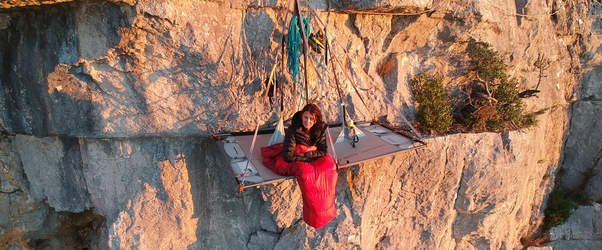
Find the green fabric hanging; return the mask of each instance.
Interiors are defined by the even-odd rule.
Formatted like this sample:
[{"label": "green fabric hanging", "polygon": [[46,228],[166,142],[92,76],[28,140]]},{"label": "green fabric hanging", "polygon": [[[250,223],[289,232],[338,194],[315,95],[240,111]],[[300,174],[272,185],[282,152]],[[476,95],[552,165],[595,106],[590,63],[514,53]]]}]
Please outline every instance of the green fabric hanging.
[{"label": "green fabric hanging", "polygon": [[[300,60],[302,44],[302,40],[298,18],[298,15],[294,15],[291,19],[289,26],[289,30],[287,38],[287,53],[288,57],[287,62],[290,72],[291,70],[292,79],[296,82],[298,82],[300,77]],[[309,37],[311,30],[309,23],[309,14],[305,17],[303,17],[303,22],[305,30],[306,37]]]}]

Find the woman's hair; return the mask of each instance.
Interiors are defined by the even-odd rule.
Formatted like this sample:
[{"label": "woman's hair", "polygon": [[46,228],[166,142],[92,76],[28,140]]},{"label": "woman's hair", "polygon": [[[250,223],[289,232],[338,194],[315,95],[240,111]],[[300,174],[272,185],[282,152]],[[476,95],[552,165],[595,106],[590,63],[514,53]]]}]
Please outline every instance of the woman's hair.
[{"label": "woman's hair", "polygon": [[314,124],[310,130],[310,135],[315,138],[316,137],[320,136],[320,135],[322,131],[325,126],[325,123],[323,122],[321,113],[320,109],[316,104],[310,103],[305,106],[302,110],[296,113],[295,114],[292,119],[291,124],[294,127],[302,127],[302,117],[303,113],[307,111],[314,116],[315,120]]}]

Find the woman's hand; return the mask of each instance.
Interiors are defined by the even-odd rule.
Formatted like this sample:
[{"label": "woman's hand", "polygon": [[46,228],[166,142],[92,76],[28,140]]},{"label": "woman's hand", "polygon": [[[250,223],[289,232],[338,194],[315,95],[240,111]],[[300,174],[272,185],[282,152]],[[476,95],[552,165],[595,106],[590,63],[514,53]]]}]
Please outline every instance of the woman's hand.
[{"label": "woman's hand", "polygon": [[312,146],[308,148],[308,152],[311,151],[317,151],[317,147],[316,146]]}]

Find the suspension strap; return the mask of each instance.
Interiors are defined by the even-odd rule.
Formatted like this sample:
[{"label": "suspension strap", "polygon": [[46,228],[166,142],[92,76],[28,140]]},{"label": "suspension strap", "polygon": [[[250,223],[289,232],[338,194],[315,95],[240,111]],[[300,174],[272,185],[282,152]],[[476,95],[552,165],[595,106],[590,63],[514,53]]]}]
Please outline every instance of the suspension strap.
[{"label": "suspension strap", "polygon": [[[343,66],[340,62],[336,57],[331,57],[339,66],[343,70],[344,74],[350,83],[353,88],[355,92],[358,96],[365,108],[368,110],[368,107],[365,102],[358,90],[353,82],[352,77],[350,77],[346,67],[348,66],[346,65]],[[345,56],[346,56],[347,59],[347,53]],[[346,60],[345,60],[346,62],[348,61]],[[330,47],[329,48],[330,50]],[[332,52],[331,53],[332,55]]]},{"label": "suspension strap", "polygon": [[[333,143],[329,128],[327,125],[326,129],[329,145],[332,150],[334,158],[335,163],[337,167],[337,171],[339,168],[339,164],[337,155],[336,150]],[[323,101],[323,99],[320,99],[320,104],[321,108],[320,109],[322,113],[322,117],[326,117],[325,115],[325,111]],[[326,91],[325,95],[329,94],[328,93],[328,89],[326,85],[325,87],[325,81],[322,80],[321,82],[322,88]],[[327,62],[327,56],[325,59],[325,62]],[[337,89],[338,87],[338,80],[337,82]],[[340,98],[340,93],[339,96]]]},{"label": "suspension strap", "polygon": [[[240,187],[241,191],[244,190],[244,185],[246,177],[248,174],[248,169],[250,161],[251,160],[250,157],[247,157],[247,161],[246,164],[245,169],[241,175],[242,178]],[[253,138],[250,149],[250,155],[252,156],[258,132],[259,125],[259,121],[256,126]]]},{"label": "suspension strap", "polygon": [[[388,98],[382,89],[380,89],[376,83],[374,81],[364,70],[360,68],[360,72],[364,74],[364,75],[375,88],[380,91],[380,92],[383,96],[386,103],[389,104],[393,109],[394,107],[393,103],[388,99]],[[400,110],[400,117],[401,115],[403,121],[408,125],[419,139],[423,139],[420,133],[416,130],[406,118]],[[333,43],[331,44],[335,44],[343,50],[345,54],[349,54],[348,53],[345,48],[340,45],[333,39]],[[325,27],[325,25],[320,18],[316,14],[316,18],[323,27]],[[314,14],[316,13],[313,9],[309,8],[310,12]],[[351,60],[351,63],[354,64],[354,60]],[[331,42],[326,41],[329,43]]]},{"label": "suspension strap", "polygon": [[308,43],[306,33],[306,29],[307,29],[309,33],[309,27],[304,27],[304,22],[300,19],[303,18],[300,11],[300,7],[299,0],[295,0],[295,5],[297,14],[299,17],[299,25],[301,29],[301,34],[303,41],[304,66],[305,69],[304,73],[305,77],[305,100],[307,105],[309,103],[308,82],[308,74],[307,63]]},{"label": "suspension strap", "polygon": [[339,99],[340,104],[343,104],[342,93],[341,94],[340,84],[336,72],[334,64],[330,64],[332,65],[332,70],[335,80],[337,91]]},{"label": "suspension strap", "polygon": [[[286,26],[286,21],[288,20],[288,16],[291,5],[293,0],[289,0],[288,3],[287,8],[285,11],[285,17],[282,21],[281,26],[282,24],[282,41],[280,45],[281,45],[281,61],[282,59],[281,66],[281,76],[283,79],[285,72],[285,68],[284,64],[285,52],[286,36],[284,30]],[[284,109],[283,95],[284,96],[283,84],[279,84],[280,92],[280,111],[281,113]]]}]

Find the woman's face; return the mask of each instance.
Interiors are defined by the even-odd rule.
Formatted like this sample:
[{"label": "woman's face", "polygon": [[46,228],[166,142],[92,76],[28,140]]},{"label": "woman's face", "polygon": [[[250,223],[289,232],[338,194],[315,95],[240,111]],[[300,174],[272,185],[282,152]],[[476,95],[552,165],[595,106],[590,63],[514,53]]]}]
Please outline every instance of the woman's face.
[{"label": "woman's face", "polygon": [[302,115],[302,122],[305,129],[309,130],[315,123],[315,119],[314,115],[309,112],[310,111],[305,111]]}]

